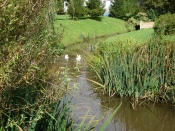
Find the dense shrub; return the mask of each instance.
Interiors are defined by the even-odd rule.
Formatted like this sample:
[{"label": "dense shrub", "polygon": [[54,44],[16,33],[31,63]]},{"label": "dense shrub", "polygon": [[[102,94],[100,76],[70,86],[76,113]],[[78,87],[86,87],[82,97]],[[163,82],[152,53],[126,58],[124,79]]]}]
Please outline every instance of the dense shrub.
[{"label": "dense shrub", "polygon": [[147,13],[142,12],[138,12],[135,16],[129,18],[127,21],[133,28],[133,30],[139,30],[140,28],[140,21],[148,22],[153,20],[149,19],[148,15],[147,14]]},{"label": "dense shrub", "polygon": [[139,29],[138,27],[139,30],[141,28],[139,26],[139,21],[133,17],[132,17],[127,20],[127,21],[130,26],[131,27],[133,28],[127,28],[131,30],[128,31],[131,31],[136,30],[135,26],[136,28],[138,25]]},{"label": "dense shrub", "polygon": [[147,22],[151,21],[153,20],[149,19],[148,14],[143,12],[139,12],[133,17],[136,19],[140,22],[141,20]]},{"label": "dense shrub", "polygon": [[175,34],[175,14],[164,14],[166,15],[162,15],[158,18],[160,19],[157,19],[153,28],[155,32],[155,34],[160,35],[171,35]]},{"label": "dense shrub", "polygon": [[[1,13],[0,22],[0,122],[0,130],[7,131],[14,130],[54,130],[54,128],[63,122],[65,122],[61,124],[64,126],[66,119],[66,112],[64,112],[65,106],[61,108],[61,98],[66,91],[61,90],[61,86],[55,84],[59,81],[55,82],[49,79],[49,70],[54,60],[61,52],[59,48],[59,40],[60,36],[56,34],[58,34],[55,30],[53,24],[54,20],[55,4],[54,0],[45,1],[45,0],[12,0],[8,1],[1,2],[0,9],[0,15]],[[53,119],[56,116],[61,119],[59,123]],[[59,112],[57,111],[58,105],[61,111]],[[61,129],[65,130],[66,126]],[[60,84],[65,80],[61,80]],[[55,73],[54,76],[59,75]],[[64,85],[62,83],[62,88]]]}]

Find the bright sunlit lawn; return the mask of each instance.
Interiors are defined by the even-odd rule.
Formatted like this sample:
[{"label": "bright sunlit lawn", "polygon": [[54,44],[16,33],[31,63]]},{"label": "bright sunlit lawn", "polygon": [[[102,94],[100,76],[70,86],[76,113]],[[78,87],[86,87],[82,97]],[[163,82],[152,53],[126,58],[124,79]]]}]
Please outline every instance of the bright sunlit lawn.
[{"label": "bright sunlit lawn", "polygon": [[127,33],[114,36],[109,37],[106,41],[109,42],[115,41],[123,39],[131,38],[131,37],[135,39],[140,43],[143,43],[150,39],[153,35],[154,31],[152,28],[148,28],[150,29],[143,29],[136,31],[129,32]]},{"label": "bright sunlit lawn", "polygon": [[65,15],[58,15],[56,16],[55,25],[56,27],[59,32],[63,32],[62,39],[61,44],[62,42],[62,45],[66,46],[70,45],[74,43],[83,41],[83,38],[93,38],[96,36],[102,36],[109,35],[117,33],[122,33],[127,32],[126,23],[125,21],[118,19],[109,17],[105,17],[103,16],[95,20],[88,18],[82,18],[73,20],[69,17]]}]

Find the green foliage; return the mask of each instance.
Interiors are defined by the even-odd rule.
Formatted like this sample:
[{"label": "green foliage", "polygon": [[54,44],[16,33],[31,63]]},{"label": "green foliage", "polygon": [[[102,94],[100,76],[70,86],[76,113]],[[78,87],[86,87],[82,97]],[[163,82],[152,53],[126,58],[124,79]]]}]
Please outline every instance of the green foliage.
[{"label": "green foliage", "polygon": [[142,12],[138,12],[137,14],[127,20],[127,21],[134,29],[131,31],[135,30],[136,25],[137,26],[140,27],[140,21],[143,21],[148,22],[153,20],[151,19],[150,19],[148,15],[147,14],[147,13]]},{"label": "green foliage", "polygon": [[153,20],[149,18],[148,14],[143,12],[138,12],[140,13],[137,13],[134,17],[139,23],[141,20],[146,22],[153,21]]},{"label": "green foliage", "polygon": [[174,35],[175,33],[175,21],[174,23],[175,18],[175,14],[164,14],[166,15],[162,15],[158,18],[160,19],[157,19],[153,28],[156,35],[162,36],[163,35]]},{"label": "green foliage", "polygon": [[152,20],[153,21],[157,20],[155,19],[158,18],[159,15],[157,11],[152,9],[152,8],[148,10],[147,9],[148,18]]},{"label": "green foliage", "polygon": [[112,4],[110,8],[110,16],[114,17],[118,17],[119,18],[125,15],[125,12],[123,10],[125,9],[122,8],[123,2],[121,1],[114,0],[116,1],[112,2]]},{"label": "green foliage", "polygon": [[[0,18],[0,64],[0,117],[0,128],[3,130],[37,130],[38,126],[43,126],[42,129],[43,130],[55,128],[55,124],[58,129],[58,123],[53,120],[61,117],[60,121],[64,122],[68,119],[66,113],[68,108],[60,104],[63,94],[65,94],[65,90],[60,89],[68,87],[60,82],[61,85],[55,84],[59,82],[57,81],[50,80],[49,70],[55,58],[56,58],[61,54],[61,50],[59,48],[59,43],[60,39],[58,34],[54,28],[53,24],[54,20],[55,6],[55,0],[45,1],[37,0],[35,1],[29,0],[23,1],[25,0],[11,0],[5,2],[1,4],[0,13],[3,15]],[[58,105],[60,110],[61,109],[60,113],[53,114],[53,109],[58,109]],[[52,77],[57,78],[60,73],[56,74]],[[54,127],[48,122],[54,121]],[[60,116],[64,115],[65,119]],[[66,111],[62,110],[66,109]]]},{"label": "green foliage", "polygon": [[73,18],[71,19],[82,17],[86,15],[88,11],[88,9],[84,6],[83,5],[84,1],[82,0],[70,0],[68,7],[68,14]]},{"label": "green foliage", "polygon": [[64,14],[64,0],[57,0],[56,3],[57,10],[56,11],[57,14]]},{"label": "green foliage", "polygon": [[113,17],[119,18],[125,20],[127,20],[131,17],[137,14],[139,10],[139,6],[137,4],[138,1],[136,0],[130,0],[132,1],[128,0],[114,0],[114,2],[112,2],[112,4],[110,8],[110,16]]},{"label": "green foliage", "polygon": [[108,124],[116,113],[122,104],[122,102],[114,111],[108,118],[104,123],[99,130],[100,131],[106,130],[104,129],[106,128]]},{"label": "green foliage", "polygon": [[92,17],[96,17],[100,16],[104,13],[104,9],[93,9],[89,11],[89,15]]},{"label": "green foliage", "polygon": [[175,71],[174,73],[175,54],[174,52],[175,48],[174,43],[163,41],[164,42],[156,41],[151,41],[142,45],[138,44],[134,39],[129,39],[125,40],[120,40],[116,42],[111,42],[109,43],[103,42],[98,45],[95,51],[93,56],[89,60],[91,64],[92,69],[96,72],[99,77],[100,82],[105,86],[101,88],[112,97],[115,93],[116,94],[122,97],[127,96],[135,99],[136,103],[140,99],[148,99],[153,100],[157,102],[164,101],[168,101],[173,102],[175,101],[174,96],[174,87],[175,83],[174,79]]},{"label": "green foliage", "polygon": [[148,10],[149,12],[150,9],[154,11],[154,13],[155,11],[158,16],[160,16],[160,15],[168,13],[168,12],[173,13],[175,12],[175,3],[171,0],[153,0],[155,1],[151,0],[145,0],[141,2],[141,4],[145,9],[146,12]]},{"label": "green foliage", "polygon": [[87,5],[87,7],[89,10],[88,14],[92,17],[97,17],[103,15],[103,13],[106,11],[103,9],[104,7],[101,2],[101,0],[90,0],[86,3]]},{"label": "green foliage", "polygon": [[127,28],[131,30],[129,31],[134,31],[136,26],[140,25],[139,24],[139,21],[133,17],[132,17],[127,20],[128,24],[133,28]]}]

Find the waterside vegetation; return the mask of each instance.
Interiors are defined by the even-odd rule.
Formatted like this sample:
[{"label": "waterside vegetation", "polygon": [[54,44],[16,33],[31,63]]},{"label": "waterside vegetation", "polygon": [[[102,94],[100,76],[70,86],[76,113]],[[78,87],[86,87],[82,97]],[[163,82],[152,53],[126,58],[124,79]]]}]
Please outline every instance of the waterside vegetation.
[{"label": "waterside vegetation", "polygon": [[[80,125],[73,123],[72,116],[69,112],[72,107],[70,107],[70,99],[67,98],[67,94],[73,89],[68,86],[71,80],[68,76],[66,68],[61,68],[53,73],[50,68],[51,68],[55,60],[62,54],[62,49],[60,47],[61,36],[64,32],[60,24],[59,28],[55,28],[54,21],[56,19],[55,14],[55,0],[51,0],[47,1],[39,0],[34,1],[30,0],[25,1],[21,0],[16,1],[12,0],[10,1],[5,1],[0,4],[0,13],[3,15],[0,18],[0,57],[0,131],[36,131],[40,130],[45,131],[81,130],[85,126],[88,131],[88,129],[93,128],[90,124],[95,125],[98,121],[93,123],[93,119],[88,127],[84,125],[84,120]],[[81,59],[78,56],[78,61]],[[105,126],[101,129],[104,130]]]},{"label": "waterside vegetation", "polygon": [[[0,21],[0,94],[0,130],[15,131],[17,130],[22,131],[26,130],[30,131],[39,130],[47,131],[68,130],[81,130],[85,127],[87,130],[95,128],[91,124],[96,125],[92,122],[95,117],[92,118],[88,125],[84,126],[84,122],[86,118],[86,114],[80,125],[73,123],[72,117],[69,112],[70,108],[70,100],[65,97],[71,90],[69,84],[71,80],[67,74],[67,68],[62,68],[56,72],[52,73],[50,69],[55,59],[62,55],[62,48],[78,42],[82,42],[91,38],[100,37],[108,35],[125,33],[131,31],[130,26],[125,21],[113,18],[103,17],[92,18],[86,17],[70,20],[68,15],[56,15],[55,0],[44,1],[44,0],[22,0],[14,1],[16,0],[6,1],[0,3],[0,14],[2,14]],[[104,93],[107,93],[111,96],[115,95],[131,97],[137,103],[140,99],[149,100],[156,102],[175,102],[174,96],[175,56],[174,42],[165,40],[161,36],[147,41],[144,39],[140,44],[136,39],[132,38],[117,41],[107,42],[99,43],[93,53],[89,57],[89,61],[91,66],[94,70],[100,81],[103,84],[102,89]],[[107,124],[118,109],[118,107],[107,120],[100,130],[104,130]],[[152,34],[152,30],[148,29],[148,36]],[[79,55],[77,58],[77,66],[81,58]],[[69,57],[65,56],[67,62]],[[169,33],[175,33],[170,31]]]},{"label": "waterside vegetation", "polygon": [[102,89],[102,92],[106,94],[106,93],[110,96],[116,95],[121,97],[126,96],[131,98],[134,102],[136,104],[141,101],[165,102],[170,103],[174,103],[175,101],[174,97],[175,89],[175,55],[174,51],[175,51],[174,41],[163,40],[158,37],[157,38],[152,35],[153,38],[149,39],[145,42],[141,43],[136,39],[132,37],[129,37],[125,39],[119,39],[116,41],[105,41],[97,45],[97,46],[93,53],[89,57],[89,64],[93,70],[97,74],[99,81],[104,85],[98,89]]},{"label": "waterside vegetation", "polygon": [[158,103],[164,102],[174,104],[175,100],[174,98],[175,94],[174,82],[175,68],[175,55],[174,51],[175,49],[174,42],[175,44],[174,29],[174,20],[172,19],[166,20],[171,17],[174,18],[174,14],[166,14],[160,16],[156,21],[153,29],[142,29],[138,31],[134,31],[124,34],[116,36],[111,37],[97,45],[94,51],[89,57],[89,65],[97,75],[99,80],[103,84],[102,91],[110,96],[116,95],[121,97],[126,96],[132,99],[134,107],[140,101],[150,101]]},{"label": "waterside vegetation", "polygon": [[0,71],[0,131],[29,131],[40,130],[44,131],[57,130],[65,130],[69,129],[72,122],[68,115],[69,105],[64,99],[64,95],[69,92],[69,90],[66,79],[58,77],[63,73],[61,72],[57,72],[51,77],[49,73],[49,68],[53,62],[63,51],[58,47],[59,39],[53,25],[54,18],[52,13],[55,12],[54,0],[45,1],[43,0],[29,0],[25,1],[21,0],[14,0],[6,1],[8,0],[1,2],[0,7],[0,15],[1,13],[0,22]]}]

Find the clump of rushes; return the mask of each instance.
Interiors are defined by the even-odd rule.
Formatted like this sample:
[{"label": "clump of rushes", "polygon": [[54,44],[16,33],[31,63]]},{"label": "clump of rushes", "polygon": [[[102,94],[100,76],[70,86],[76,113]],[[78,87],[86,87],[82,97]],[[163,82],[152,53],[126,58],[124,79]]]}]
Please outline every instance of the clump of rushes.
[{"label": "clump of rushes", "polygon": [[115,95],[119,95],[121,97],[125,96],[130,97],[134,100],[134,103],[138,103],[139,100],[150,100],[156,102],[170,102],[175,103],[175,97],[174,99],[175,93],[175,47],[174,42],[163,41],[155,40],[151,40],[144,44],[140,44],[134,39],[130,38],[126,40],[121,40],[114,42],[106,43],[108,42],[103,42],[98,45],[93,54],[89,55],[89,64],[91,68],[97,75],[100,81],[104,86],[101,87],[105,93],[107,93],[111,96]]}]

